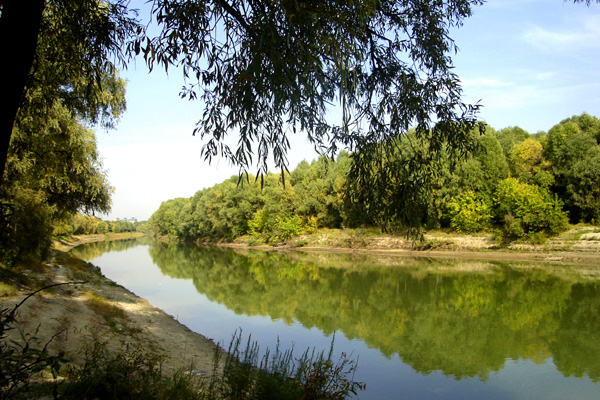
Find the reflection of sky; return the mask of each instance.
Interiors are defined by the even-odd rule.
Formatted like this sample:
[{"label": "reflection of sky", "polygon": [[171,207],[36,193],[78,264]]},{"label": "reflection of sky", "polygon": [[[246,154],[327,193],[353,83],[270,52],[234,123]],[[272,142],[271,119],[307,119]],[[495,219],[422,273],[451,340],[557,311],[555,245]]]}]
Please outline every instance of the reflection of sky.
[{"label": "reflection of sky", "polygon": [[[349,340],[341,333],[337,333],[335,339],[335,355],[344,352],[358,358],[359,366],[355,379],[367,383],[367,391],[360,394],[360,399],[475,399],[542,399],[546,400],[583,399],[600,399],[600,384],[595,384],[588,378],[565,377],[557,370],[550,358],[539,364],[529,360],[507,360],[503,369],[497,373],[491,372],[489,378],[484,381],[479,378],[465,378],[458,380],[436,371],[426,375],[415,372],[409,365],[403,363],[396,354],[387,359],[378,349],[370,348],[361,340]],[[305,329],[298,321],[290,324],[264,316],[252,316],[238,315],[221,304],[210,301],[206,296],[197,292],[191,280],[176,279],[163,275],[158,267],[154,265],[148,251],[150,246],[140,245],[126,250],[105,253],[91,261],[95,265],[99,266],[105,276],[127,288],[173,316],[194,331],[198,332],[222,345],[226,348],[236,330],[242,329],[245,339],[249,333],[262,349],[267,347],[274,349],[278,339],[283,349],[293,345],[297,356],[306,348],[328,351],[332,337],[327,337],[317,328]]]}]

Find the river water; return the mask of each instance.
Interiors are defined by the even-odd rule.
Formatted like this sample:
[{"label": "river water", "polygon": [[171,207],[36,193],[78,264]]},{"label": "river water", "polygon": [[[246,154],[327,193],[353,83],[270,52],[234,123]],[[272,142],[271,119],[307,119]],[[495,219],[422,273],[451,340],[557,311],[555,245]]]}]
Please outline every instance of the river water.
[{"label": "river water", "polygon": [[257,341],[262,348],[274,348],[278,340],[283,348],[294,346],[298,355],[306,348],[328,350],[334,335],[335,354],[347,353],[359,361],[355,380],[367,383],[367,389],[359,394],[359,399],[600,399],[600,269],[596,266],[567,266],[488,261],[313,253],[248,251],[181,245],[174,246],[147,240],[125,240],[84,245],[72,250],[74,254],[99,266],[105,275],[177,318],[181,323],[227,347],[236,329]]}]

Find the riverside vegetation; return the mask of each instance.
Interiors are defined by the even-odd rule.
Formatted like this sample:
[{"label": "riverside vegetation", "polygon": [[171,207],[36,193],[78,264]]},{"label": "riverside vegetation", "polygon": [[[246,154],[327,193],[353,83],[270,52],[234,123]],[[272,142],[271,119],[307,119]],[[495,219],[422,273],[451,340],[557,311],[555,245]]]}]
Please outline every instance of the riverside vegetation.
[{"label": "riverside vegetation", "polygon": [[[531,134],[516,126],[497,131],[488,126],[483,136],[477,131],[471,132],[478,149],[469,156],[457,159],[448,152],[430,153],[426,142],[413,131],[397,144],[396,154],[385,159],[369,162],[370,178],[362,181],[353,176],[355,169],[365,167],[361,154],[341,152],[335,161],[322,157],[310,163],[303,161],[293,171],[267,175],[264,180],[234,177],[210,188],[200,190],[192,198],[179,198],[165,201],[149,220],[150,227],[159,235],[185,241],[208,241],[231,240],[247,235],[250,243],[278,243],[304,232],[313,232],[321,228],[376,228],[390,232],[404,231],[411,228],[449,229],[461,233],[494,232],[500,244],[518,240],[539,243],[567,229],[570,223],[600,223],[600,119],[584,113],[562,121],[546,132]],[[422,184],[418,195],[407,200],[408,187]],[[436,177],[430,182],[420,175],[433,172]]]}]

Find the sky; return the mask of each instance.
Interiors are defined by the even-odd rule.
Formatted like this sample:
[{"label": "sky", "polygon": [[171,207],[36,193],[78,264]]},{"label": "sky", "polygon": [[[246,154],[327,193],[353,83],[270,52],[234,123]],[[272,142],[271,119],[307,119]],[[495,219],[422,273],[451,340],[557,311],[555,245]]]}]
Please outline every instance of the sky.
[{"label": "sky", "polygon": [[[462,82],[464,102],[483,104],[479,118],[495,129],[518,126],[532,133],[546,131],[564,119],[585,112],[600,118],[600,4],[594,3],[589,6],[556,0],[491,0],[474,10],[473,15],[465,20],[463,26],[450,32],[460,51],[452,57],[456,72]],[[120,218],[148,219],[163,201],[179,197],[191,197],[197,191],[214,185],[238,173],[238,169],[229,165],[225,160],[215,160],[210,164],[201,158],[202,139],[191,134],[203,111],[201,102],[179,99],[179,92],[184,83],[178,71],[165,72],[158,69],[149,74],[143,62],[138,61],[120,74],[127,80],[127,110],[114,131],[96,131],[99,151],[109,180],[114,188],[112,212],[99,217],[109,220]],[[312,161],[317,155],[303,135],[292,136],[289,158],[290,171],[302,160]]]}]

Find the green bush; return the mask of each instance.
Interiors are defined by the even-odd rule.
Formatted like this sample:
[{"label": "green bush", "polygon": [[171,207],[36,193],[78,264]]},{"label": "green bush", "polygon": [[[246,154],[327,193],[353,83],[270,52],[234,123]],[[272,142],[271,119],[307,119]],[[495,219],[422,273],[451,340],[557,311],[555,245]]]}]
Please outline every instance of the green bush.
[{"label": "green bush", "polygon": [[466,232],[468,233],[480,231],[488,226],[492,218],[491,209],[487,202],[483,198],[479,197],[472,191],[468,191],[452,199],[453,200],[448,204],[451,227],[459,232]]},{"label": "green bush", "polygon": [[286,241],[292,237],[300,235],[303,227],[302,220],[299,216],[296,215],[283,218],[279,217],[276,218],[276,223],[273,232],[274,233],[273,238],[278,241]]},{"label": "green bush", "polygon": [[521,182],[514,178],[509,178],[501,181],[495,194],[496,214],[499,221],[504,223],[506,233],[512,236],[521,236],[536,232],[544,232],[551,235],[557,234],[566,229],[568,222],[567,214],[562,209],[563,203],[556,196],[552,196],[548,190],[532,185]]}]

